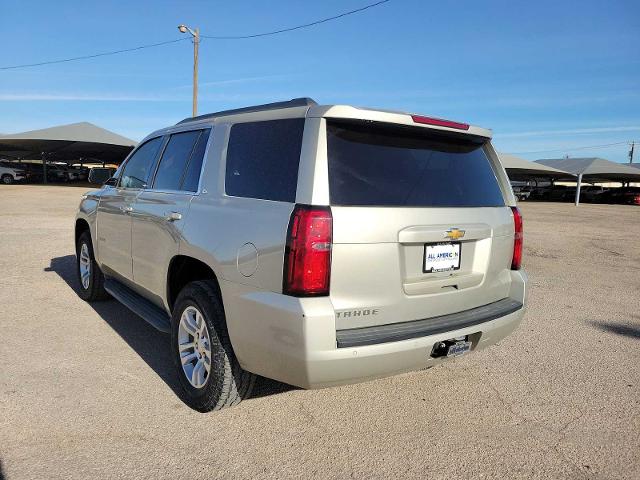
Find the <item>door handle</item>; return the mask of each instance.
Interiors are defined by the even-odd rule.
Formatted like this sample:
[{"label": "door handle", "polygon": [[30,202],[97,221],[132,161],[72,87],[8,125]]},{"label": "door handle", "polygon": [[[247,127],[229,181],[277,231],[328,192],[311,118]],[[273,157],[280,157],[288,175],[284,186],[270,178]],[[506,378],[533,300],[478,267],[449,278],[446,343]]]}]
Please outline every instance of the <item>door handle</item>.
[{"label": "door handle", "polygon": [[129,213],[133,212],[133,207],[129,206],[121,206],[120,209],[123,213]]},{"label": "door handle", "polygon": [[171,212],[167,214],[166,213],[165,219],[170,222],[177,221],[182,219],[182,217],[181,213],[177,212]]}]

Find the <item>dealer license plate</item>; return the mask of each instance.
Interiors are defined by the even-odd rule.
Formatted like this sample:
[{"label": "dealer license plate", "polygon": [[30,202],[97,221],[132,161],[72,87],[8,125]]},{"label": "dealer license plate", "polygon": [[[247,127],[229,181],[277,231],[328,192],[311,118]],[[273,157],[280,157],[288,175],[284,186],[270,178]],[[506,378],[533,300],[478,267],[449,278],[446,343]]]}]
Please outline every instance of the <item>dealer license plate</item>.
[{"label": "dealer license plate", "polygon": [[441,272],[460,269],[461,247],[460,242],[448,242],[442,243],[425,244],[423,271],[424,273]]},{"label": "dealer license plate", "polygon": [[457,342],[449,347],[447,353],[447,357],[455,357],[460,356],[466,353],[471,350],[472,342],[468,341],[461,341]]}]

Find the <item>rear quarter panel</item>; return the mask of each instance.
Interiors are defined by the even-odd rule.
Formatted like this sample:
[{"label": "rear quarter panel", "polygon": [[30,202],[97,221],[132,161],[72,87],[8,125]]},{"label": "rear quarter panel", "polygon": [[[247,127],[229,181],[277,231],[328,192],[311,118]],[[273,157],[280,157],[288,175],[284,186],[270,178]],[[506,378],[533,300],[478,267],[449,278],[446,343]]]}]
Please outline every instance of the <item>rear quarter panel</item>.
[{"label": "rear quarter panel", "polygon": [[208,153],[202,177],[200,194],[193,197],[188,217],[183,232],[183,241],[180,247],[180,254],[197,258],[210,266],[218,277],[228,281],[253,287],[257,289],[282,292],[282,269],[284,249],[289,218],[293,208],[292,203],[226,196],[224,189],[225,161],[230,125],[220,123],[215,125],[213,143]]}]

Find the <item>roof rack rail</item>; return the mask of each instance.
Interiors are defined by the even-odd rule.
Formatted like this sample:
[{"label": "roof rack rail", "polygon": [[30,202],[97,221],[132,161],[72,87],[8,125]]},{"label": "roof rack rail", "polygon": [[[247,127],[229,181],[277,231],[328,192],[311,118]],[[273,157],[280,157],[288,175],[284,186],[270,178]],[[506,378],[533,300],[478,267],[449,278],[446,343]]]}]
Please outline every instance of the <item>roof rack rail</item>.
[{"label": "roof rack rail", "polygon": [[306,97],[301,97],[290,100],[240,108],[221,111],[194,117],[189,117],[184,119],[176,124],[177,125],[212,118],[236,114],[257,112],[295,107],[310,106],[318,105],[313,99]]}]

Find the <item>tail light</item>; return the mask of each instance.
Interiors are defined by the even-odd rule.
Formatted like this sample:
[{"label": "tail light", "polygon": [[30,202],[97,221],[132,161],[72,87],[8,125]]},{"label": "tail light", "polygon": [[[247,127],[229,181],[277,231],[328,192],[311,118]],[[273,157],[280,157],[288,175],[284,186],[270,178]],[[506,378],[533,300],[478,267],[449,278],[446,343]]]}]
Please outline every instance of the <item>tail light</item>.
[{"label": "tail light", "polygon": [[522,258],[523,242],[523,225],[522,216],[518,208],[512,206],[511,208],[513,213],[514,225],[514,244],[512,261],[511,266],[511,270],[519,270],[521,267]]},{"label": "tail light", "polygon": [[632,204],[633,203],[637,205],[640,205],[640,195],[635,195],[632,200]]},{"label": "tail light", "polygon": [[329,207],[314,207],[306,205],[296,205],[290,219],[286,245],[283,278],[283,293],[294,296],[325,296],[329,294],[331,265],[332,229],[332,215]]}]

